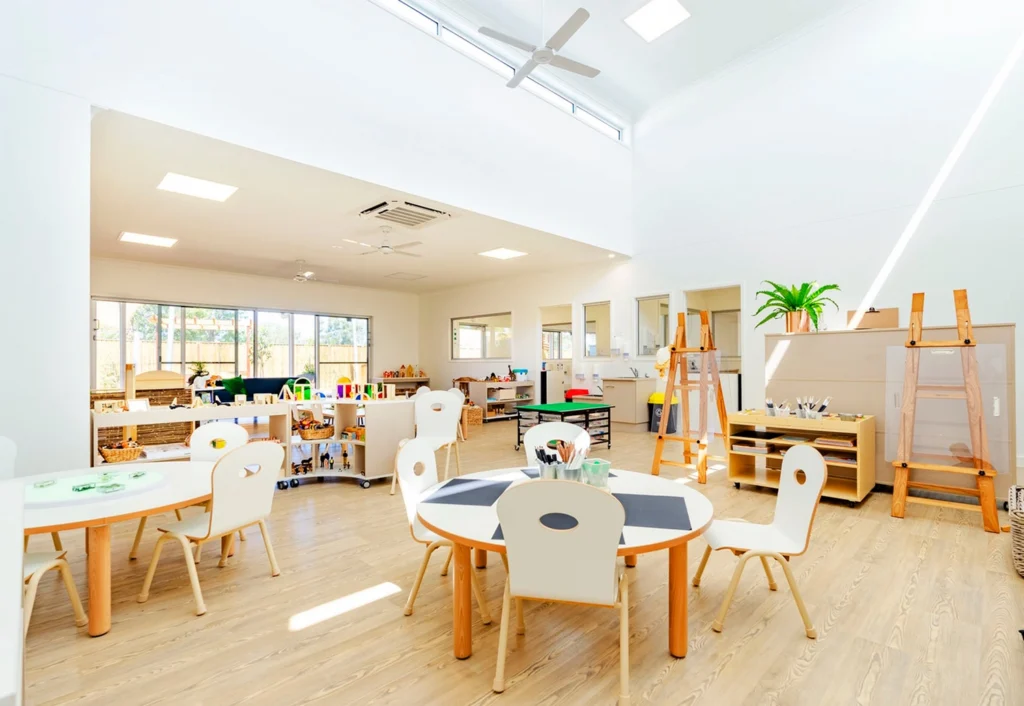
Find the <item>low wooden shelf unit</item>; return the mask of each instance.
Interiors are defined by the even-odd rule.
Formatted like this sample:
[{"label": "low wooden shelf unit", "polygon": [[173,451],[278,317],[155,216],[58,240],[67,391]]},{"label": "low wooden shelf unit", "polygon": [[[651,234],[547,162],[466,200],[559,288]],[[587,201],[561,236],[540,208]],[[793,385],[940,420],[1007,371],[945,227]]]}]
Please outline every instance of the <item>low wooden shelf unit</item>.
[{"label": "low wooden shelf unit", "polygon": [[[807,443],[821,451],[826,461],[828,477],[822,496],[847,501],[852,505],[861,501],[871,492],[875,484],[875,417],[865,416],[854,421],[843,421],[837,418],[805,419],[792,416],[782,417],[769,416],[762,411],[733,413],[728,416],[726,443],[728,462],[728,478],[738,487],[742,484],[778,488],[782,462],[786,449],[798,443]],[[815,440],[825,437],[851,440],[854,444],[848,447],[825,444]],[[758,444],[764,451],[736,449],[735,445],[749,445]],[[756,441],[750,436],[743,436],[749,432],[763,432]]]}]

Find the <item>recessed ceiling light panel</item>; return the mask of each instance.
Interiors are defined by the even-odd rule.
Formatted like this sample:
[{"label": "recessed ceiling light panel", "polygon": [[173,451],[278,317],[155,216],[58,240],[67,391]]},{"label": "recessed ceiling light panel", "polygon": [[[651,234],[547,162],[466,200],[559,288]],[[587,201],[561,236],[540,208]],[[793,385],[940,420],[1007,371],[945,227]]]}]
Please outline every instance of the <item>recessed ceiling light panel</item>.
[{"label": "recessed ceiling light panel", "polygon": [[122,242],[140,244],[168,248],[176,244],[177,239],[151,235],[128,232],[122,232],[118,239]]},{"label": "recessed ceiling light panel", "polygon": [[220,202],[224,201],[237,191],[236,187],[169,172],[165,176],[157,188],[162,190],[191,196]]},{"label": "recessed ceiling light panel", "polygon": [[625,23],[646,41],[651,42],[689,18],[691,14],[676,0],[652,0],[625,19]]},{"label": "recessed ceiling light panel", "polygon": [[527,253],[505,248],[498,248],[489,251],[478,253],[479,255],[496,259],[505,260],[511,259],[527,255]]}]

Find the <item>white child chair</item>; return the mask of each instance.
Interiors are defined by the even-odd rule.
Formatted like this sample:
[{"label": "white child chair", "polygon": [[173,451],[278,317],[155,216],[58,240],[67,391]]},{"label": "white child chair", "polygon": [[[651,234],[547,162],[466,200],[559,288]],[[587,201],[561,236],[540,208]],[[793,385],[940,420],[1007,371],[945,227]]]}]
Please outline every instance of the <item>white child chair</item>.
[{"label": "white child chair", "polygon": [[525,633],[520,600],[552,601],[620,608],[620,683],[619,706],[629,704],[629,672],[628,579],[616,559],[626,511],[617,499],[600,489],[574,482],[553,480],[533,480],[510,487],[498,500],[496,508],[506,547],[508,574],[504,592],[496,671],[493,687],[494,692],[503,692],[511,599],[517,598],[518,634]]},{"label": "white child chair", "polygon": [[[27,634],[39,582],[45,573],[55,569],[59,571],[73,608],[77,624],[80,628],[88,622],[66,558],[66,553],[61,546],[58,533],[52,533],[56,552],[25,552],[23,559],[23,577],[25,584],[23,623],[25,635]],[[13,478],[17,453],[17,446],[13,440],[0,436],[0,480],[7,480]],[[29,536],[25,536],[25,548]]]},{"label": "white child chair", "polygon": [[[419,590],[432,553],[440,547],[453,547],[452,542],[425,528],[419,520],[416,510],[417,502],[424,492],[438,484],[438,480],[434,448],[430,441],[418,438],[406,440],[399,450],[396,463],[400,480],[399,484],[406,510],[411,535],[416,542],[426,545],[425,553],[403,612],[407,616],[412,615],[415,600]],[[471,573],[471,581],[483,624],[491,623],[491,617],[479,585],[475,569]],[[440,574],[446,577],[451,557],[450,553]]]},{"label": "white child chair", "polygon": [[[207,462],[216,461],[228,451],[248,443],[249,435],[245,429],[236,423],[228,421],[215,421],[200,426],[189,436],[189,459],[194,462]],[[148,518],[141,517],[129,556],[129,560],[135,560]],[[182,521],[180,510],[175,510],[176,520]],[[244,533],[239,532],[240,540],[245,541]],[[201,558],[197,552],[197,561]]]},{"label": "white child chair", "polygon": [[714,520],[704,536],[709,545],[705,551],[693,580],[693,586],[699,586],[701,577],[712,551],[727,549],[740,557],[722,605],[712,628],[721,633],[727,612],[736,591],[742,573],[748,559],[759,557],[768,580],[770,590],[777,590],[767,559],[772,557],[782,567],[805,627],[807,637],[813,639],[817,637],[789,565],[788,558],[803,554],[808,547],[814,517],[827,477],[826,465],[820,453],[813,447],[801,444],[791,447],[784,455],[774,518],[768,525],[726,520]]},{"label": "white child chair", "polygon": [[[17,455],[17,447],[14,441],[6,437],[0,436],[0,480],[8,480],[14,478],[15,472],[15,463]],[[52,532],[51,535],[55,551],[63,552],[62,543],[58,532]],[[29,537],[26,535],[24,541],[24,549],[27,550]]]},{"label": "white child chair", "polygon": [[[457,474],[461,474],[461,460],[457,442],[459,422],[461,418],[462,400],[454,398],[449,390],[429,390],[425,392],[418,391],[414,398],[414,418],[416,430],[416,439],[424,440],[432,445],[435,451],[443,448],[447,450],[443,479],[447,479],[452,447],[455,447]],[[397,468],[393,478],[391,494],[394,494],[398,477]]]},{"label": "white child chair", "polygon": [[527,467],[537,467],[539,463],[534,449],[545,445],[550,441],[555,440],[574,443],[576,449],[588,450],[591,442],[590,434],[583,428],[567,422],[548,422],[537,424],[527,430],[523,438],[523,446],[525,450]]},{"label": "white child chair", "polygon": [[182,546],[196,604],[196,615],[203,615],[206,611],[191,550],[193,543],[198,548],[202,543],[221,538],[221,559],[218,566],[223,567],[231,551],[235,532],[255,524],[259,526],[270,563],[272,577],[280,574],[265,521],[271,511],[275,488],[284,460],[284,450],[280,443],[265,441],[241,446],[222,456],[212,470],[212,494],[208,513],[191,516],[184,520],[157,528],[160,532],[138,601],[142,603],[147,600],[164,541],[177,540]]}]

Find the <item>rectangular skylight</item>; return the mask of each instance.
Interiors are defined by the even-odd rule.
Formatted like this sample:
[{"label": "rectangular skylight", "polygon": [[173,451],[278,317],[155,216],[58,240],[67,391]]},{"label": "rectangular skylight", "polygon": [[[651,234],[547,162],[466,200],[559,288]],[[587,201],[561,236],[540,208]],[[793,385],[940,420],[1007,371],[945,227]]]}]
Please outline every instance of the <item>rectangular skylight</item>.
[{"label": "rectangular skylight", "polygon": [[573,113],[573,103],[533,80],[534,79],[526,78],[521,85],[527,91],[555,106],[569,113]]},{"label": "rectangular skylight", "polygon": [[128,232],[122,232],[119,237],[120,242],[132,243],[169,248],[176,244],[177,239],[151,235]]},{"label": "rectangular skylight", "polygon": [[582,109],[577,106],[574,111],[578,119],[596,129],[607,136],[617,140],[621,139],[621,134],[620,130],[606,123],[601,119]]},{"label": "rectangular skylight", "polygon": [[442,26],[440,36],[442,41],[448,45],[466,56],[491,69],[505,78],[510,78],[515,73],[513,68],[449,29]]},{"label": "rectangular skylight", "polygon": [[625,19],[625,23],[646,41],[651,42],[678,25],[690,17],[690,13],[679,4],[678,0],[652,0]]},{"label": "rectangular skylight", "polygon": [[438,23],[400,0],[376,0],[377,4],[382,6],[397,16],[405,20],[411,24],[431,34],[437,35],[438,31]]},{"label": "rectangular skylight", "polygon": [[168,172],[160,183],[157,188],[161,190],[222,202],[228,198],[237,191],[237,187],[231,186],[196,178]]},{"label": "rectangular skylight", "polygon": [[505,248],[500,248],[479,253],[478,254],[482,256],[503,260],[513,259],[518,257],[525,256],[527,253]]}]

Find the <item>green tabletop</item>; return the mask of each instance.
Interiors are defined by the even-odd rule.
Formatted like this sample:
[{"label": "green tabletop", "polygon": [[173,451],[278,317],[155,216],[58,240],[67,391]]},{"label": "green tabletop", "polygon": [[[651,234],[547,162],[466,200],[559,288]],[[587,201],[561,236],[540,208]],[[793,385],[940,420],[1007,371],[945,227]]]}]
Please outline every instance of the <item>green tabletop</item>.
[{"label": "green tabletop", "polygon": [[609,409],[613,406],[606,404],[590,403],[563,402],[563,403],[520,405],[516,408],[519,410],[540,412],[559,413],[563,413],[582,412],[590,410],[598,410]]}]

